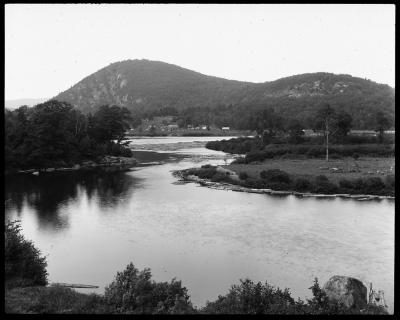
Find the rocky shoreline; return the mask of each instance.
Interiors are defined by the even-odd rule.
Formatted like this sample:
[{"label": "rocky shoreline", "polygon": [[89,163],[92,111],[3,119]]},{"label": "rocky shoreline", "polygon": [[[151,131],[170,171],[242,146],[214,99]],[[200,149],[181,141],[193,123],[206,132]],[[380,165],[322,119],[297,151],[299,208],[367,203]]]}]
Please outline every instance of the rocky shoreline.
[{"label": "rocky shoreline", "polygon": [[40,173],[63,172],[83,170],[91,170],[99,168],[109,171],[121,171],[128,170],[132,167],[135,167],[138,163],[137,159],[127,157],[105,156],[98,161],[87,160],[77,164],[71,167],[66,167],[52,168],[54,167],[39,169],[18,170],[16,173],[23,174],[28,174],[39,175]]},{"label": "rocky shoreline", "polygon": [[186,170],[176,170],[178,171],[173,171],[173,175],[183,182],[194,182],[206,187],[213,189],[220,190],[228,190],[232,191],[241,192],[276,195],[283,196],[292,195],[305,198],[307,197],[322,198],[326,199],[331,198],[344,198],[353,199],[359,201],[384,200],[382,199],[393,200],[396,198],[392,196],[366,195],[364,194],[320,194],[304,192],[290,191],[281,191],[269,189],[262,189],[250,188],[225,182],[214,182],[208,179],[203,179],[198,177],[194,175],[190,175],[186,174]]}]

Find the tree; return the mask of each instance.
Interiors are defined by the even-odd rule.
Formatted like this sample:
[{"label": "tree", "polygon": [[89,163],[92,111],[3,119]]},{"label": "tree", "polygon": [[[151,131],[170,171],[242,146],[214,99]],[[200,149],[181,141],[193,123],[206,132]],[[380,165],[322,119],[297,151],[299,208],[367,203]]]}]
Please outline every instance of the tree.
[{"label": "tree", "polygon": [[336,124],[336,130],[335,134],[339,139],[343,141],[344,138],[346,137],[350,130],[352,126],[352,122],[353,120],[350,114],[342,110],[343,111],[338,112],[336,116],[336,121],[335,126]]},{"label": "tree", "polygon": [[102,105],[99,109],[93,116],[90,116],[89,127],[89,135],[95,139],[99,143],[107,143],[117,139],[117,144],[120,144],[125,135],[125,133],[130,127],[130,121],[132,120],[130,112],[127,108],[123,107],[121,108],[114,105],[110,107],[107,105]]},{"label": "tree", "polygon": [[384,131],[390,128],[391,124],[390,118],[385,114],[381,111],[379,111],[376,113],[375,120],[375,132],[376,130],[379,134],[379,139],[380,143],[382,143],[384,134]]},{"label": "tree", "polygon": [[302,129],[303,129],[303,127],[299,120],[295,119],[291,119],[287,126],[287,130],[289,134],[289,142],[297,144],[302,142],[304,133]]},{"label": "tree", "polygon": [[30,129],[25,140],[26,151],[29,155],[28,159],[34,166],[41,167],[46,167],[55,162],[68,160],[75,161],[77,157],[77,152],[76,150],[78,141],[77,128],[77,118],[83,119],[79,116],[80,111],[74,111],[73,106],[66,102],[61,102],[54,99],[38,105],[33,108],[29,119]]},{"label": "tree", "polygon": [[276,114],[274,110],[270,108],[269,108],[256,112],[250,119],[250,128],[256,131],[259,136],[261,136],[263,146],[270,143],[275,136],[276,136],[277,132],[283,129],[283,118]]},{"label": "tree", "polygon": [[326,161],[329,161],[329,137],[330,133],[333,133],[333,131],[336,125],[337,120],[336,118],[336,114],[335,109],[331,108],[329,104],[324,104],[318,111],[316,117],[316,128],[318,129],[322,129],[324,132],[325,141],[326,145]]}]

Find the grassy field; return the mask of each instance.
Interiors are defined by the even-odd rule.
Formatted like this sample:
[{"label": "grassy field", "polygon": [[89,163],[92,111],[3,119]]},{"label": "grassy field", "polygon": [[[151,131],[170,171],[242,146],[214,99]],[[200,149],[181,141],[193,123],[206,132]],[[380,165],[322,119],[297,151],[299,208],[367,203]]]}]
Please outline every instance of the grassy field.
[{"label": "grassy field", "polygon": [[338,183],[340,179],[351,179],[373,177],[380,177],[383,179],[388,175],[395,175],[395,157],[385,158],[370,158],[366,157],[355,160],[352,158],[345,158],[338,160],[333,160],[327,161],[323,159],[268,159],[261,163],[241,164],[231,164],[224,167],[237,173],[246,172],[249,177],[254,178],[259,178],[260,171],[272,169],[279,169],[284,171],[291,175],[299,177],[309,178],[321,175],[327,176],[330,181],[334,183]]},{"label": "grassy field", "polygon": [[8,289],[5,290],[5,313],[22,313],[26,314],[39,313],[106,313],[107,311],[102,296],[91,294],[86,294],[80,293],[68,288],[57,287],[34,286],[36,287],[28,287]]}]

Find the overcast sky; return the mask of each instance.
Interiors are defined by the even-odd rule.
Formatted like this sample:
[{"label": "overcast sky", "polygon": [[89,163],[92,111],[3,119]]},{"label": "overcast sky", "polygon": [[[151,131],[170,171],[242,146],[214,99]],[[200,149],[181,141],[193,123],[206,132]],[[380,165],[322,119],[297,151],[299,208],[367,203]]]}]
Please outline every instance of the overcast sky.
[{"label": "overcast sky", "polygon": [[114,62],[129,59],[147,59],[167,62],[209,75],[231,79],[255,82],[264,82],[296,74],[316,72],[344,73],[395,86],[395,5],[303,5],[263,5],[259,4],[247,5],[195,5],[148,4],[104,5],[7,4],[5,8],[5,99],[32,98],[50,98],[65,90],[92,73]]}]

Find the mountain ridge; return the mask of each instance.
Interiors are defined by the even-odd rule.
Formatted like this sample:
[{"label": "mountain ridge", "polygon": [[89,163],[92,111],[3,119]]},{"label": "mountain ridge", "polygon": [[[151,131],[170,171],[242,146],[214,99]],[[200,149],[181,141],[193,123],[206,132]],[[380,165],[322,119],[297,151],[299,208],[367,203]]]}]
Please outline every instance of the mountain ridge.
[{"label": "mountain ridge", "polygon": [[272,107],[284,117],[291,117],[295,115],[304,120],[314,114],[317,107],[323,103],[329,103],[350,113],[358,127],[363,128],[371,125],[373,114],[380,109],[394,119],[395,102],[395,90],[388,85],[375,82],[346,74],[336,74],[325,72],[307,73],[285,77],[272,81],[257,83],[226,79],[207,75],[169,63],[144,59],[127,60],[112,63],[89,75],[68,89],[58,94],[54,99],[68,102],[85,113],[95,112],[101,104],[114,104],[126,107],[135,114],[139,114],[163,108],[174,108],[179,111],[191,108],[197,108],[214,109],[221,105],[254,108],[261,108]]}]

